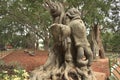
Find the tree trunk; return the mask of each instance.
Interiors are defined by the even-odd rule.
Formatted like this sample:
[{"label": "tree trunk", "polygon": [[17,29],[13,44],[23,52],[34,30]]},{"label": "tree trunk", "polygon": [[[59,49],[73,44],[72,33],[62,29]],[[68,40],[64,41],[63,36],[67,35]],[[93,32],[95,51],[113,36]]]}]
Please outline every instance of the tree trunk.
[{"label": "tree trunk", "polygon": [[92,26],[92,29],[90,35],[91,33],[91,43],[90,41],[91,45],[91,48],[93,52],[94,56],[95,59],[97,55],[98,56],[101,58],[105,58],[105,54],[102,42],[100,32],[100,26],[98,24],[94,24],[94,26]]},{"label": "tree trunk", "polygon": [[45,37],[44,44],[44,49],[47,50],[49,49],[49,38],[47,37]]},{"label": "tree trunk", "polygon": [[[63,25],[62,21],[64,12],[62,8],[64,7],[59,3],[55,2],[51,2],[50,0],[47,2],[46,1],[47,7],[49,7],[51,10],[51,14],[55,23],[50,26],[50,29],[52,33],[53,39],[53,44],[51,49],[49,53],[49,55],[47,61],[44,65],[37,69],[31,72],[30,80],[96,80],[96,79],[90,68],[92,59],[92,53],[90,49],[89,44],[85,43],[86,45],[81,47],[79,44],[79,49],[78,51],[78,46],[75,45],[75,38],[73,38],[73,35],[72,35],[70,26],[66,25]],[[84,28],[82,29],[84,30],[83,33],[84,33],[86,42],[87,42],[86,37],[86,29],[84,25],[82,24]],[[75,14],[79,15],[79,12],[75,13]],[[67,30],[68,32],[69,35],[67,35]],[[78,54],[79,53],[80,53],[78,58]],[[85,51],[85,55],[83,54]],[[75,12],[73,11],[72,11],[73,13]],[[75,17],[77,16],[72,16]],[[80,44],[82,44],[81,42]],[[78,26],[79,28],[79,25]],[[84,55],[81,55],[82,54]]]},{"label": "tree trunk", "polygon": [[95,39],[95,35],[93,31],[93,28],[90,32],[90,38],[89,36],[91,48],[93,53],[93,58],[96,59],[96,58],[99,54],[99,48],[96,40]]}]

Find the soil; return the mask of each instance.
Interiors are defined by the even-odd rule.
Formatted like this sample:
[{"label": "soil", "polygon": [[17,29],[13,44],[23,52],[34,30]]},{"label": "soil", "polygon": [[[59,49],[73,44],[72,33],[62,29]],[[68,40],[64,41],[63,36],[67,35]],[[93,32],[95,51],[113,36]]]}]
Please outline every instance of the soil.
[{"label": "soil", "polygon": [[24,52],[24,50],[16,50],[18,51],[14,51],[8,55],[1,59],[6,63],[9,64],[14,63],[12,64],[16,63],[19,64],[28,71],[30,71],[36,68],[36,67],[40,67],[39,66],[44,64],[47,58],[47,53],[49,52],[45,51],[35,51],[35,55],[34,56],[27,54],[29,53]]},{"label": "soil", "polygon": [[[14,51],[8,55],[1,59],[4,61],[6,61],[4,62],[8,64],[11,63],[18,63],[29,72],[30,71],[31,71],[36,68],[40,66],[41,65],[43,65],[46,61],[48,56],[47,52],[48,53],[47,51],[37,51],[39,50],[35,51],[35,55],[30,55],[27,53],[23,51],[25,50],[18,50]],[[104,59],[98,59],[94,60],[91,67],[93,71],[105,73],[108,77],[109,75],[109,66],[108,59],[106,58]]]}]

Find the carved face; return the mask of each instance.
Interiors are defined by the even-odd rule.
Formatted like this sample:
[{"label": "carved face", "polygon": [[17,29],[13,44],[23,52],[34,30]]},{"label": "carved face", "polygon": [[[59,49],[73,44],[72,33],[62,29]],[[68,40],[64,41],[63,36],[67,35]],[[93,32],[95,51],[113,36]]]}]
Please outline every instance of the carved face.
[{"label": "carved face", "polygon": [[70,19],[66,14],[65,14],[63,18],[63,24],[67,25],[68,23],[69,25]]},{"label": "carved face", "polygon": [[66,13],[66,16],[68,16],[70,20],[77,18],[78,19],[79,18],[80,20],[80,14],[79,10],[75,8],[73,8],[69,9]]}]

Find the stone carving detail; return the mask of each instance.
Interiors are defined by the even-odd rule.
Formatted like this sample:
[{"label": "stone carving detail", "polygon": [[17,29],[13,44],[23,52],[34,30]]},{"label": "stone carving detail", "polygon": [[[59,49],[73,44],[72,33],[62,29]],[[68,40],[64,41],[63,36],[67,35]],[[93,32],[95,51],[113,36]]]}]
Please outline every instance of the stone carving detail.
[{"label": "stone carving detail", "polygon": [[92,71],[90,68],[93,57],[92,51],[91,51],[89,42],[88,42],[86,34],[86,28],[80,16],[80,12],[75,8],[68,9],[65,13],[64,8],[60,2],[53,2],[49,0],[45,2],[45,7],[49,10],[51,15],[53,19],[53,23],[50,27],[51,35],[52,33],[52,38],[54,42],[50,52],[48,58],[47,62],[42,66],[39,68],[32,71],[31,75],[30,80],[96,80]]}]

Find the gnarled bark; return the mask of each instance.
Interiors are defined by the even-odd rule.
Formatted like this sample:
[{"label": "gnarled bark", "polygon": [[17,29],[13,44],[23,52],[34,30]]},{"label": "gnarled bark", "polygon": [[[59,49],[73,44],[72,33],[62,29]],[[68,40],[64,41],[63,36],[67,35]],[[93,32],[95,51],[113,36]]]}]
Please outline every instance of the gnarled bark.
[{"label": "gnarled bark", "polygon": [[[96,79],[93,74],[91,69],[90,69],[92,58],[92,53],[89,47],[89,44],[86,38],[86,32],[85,34],[86,29],[84,25],[80,19],[79,13],[79,11],[75,9],[70,9],[65,15],[64,10],[64,9],[61,3],[57,2],[48,1],[44,4],[49,8],[52,18],[53,16],[53,20],[54,24],[52,24],[50,29],[52,33],[53,39],[54,42],[49,54],[47,62],[42,66],[40,68],[36,69],[35,70],[31,72],[30,80],[96,80]],[[76,33],[75,35],[75,30],[71,29],[74,27],[75,27],[79,29],[78,33],[81,33],[81,36],[76,38],[75,39]],[[66,14],[67,14],[72,17],[70,22],[65,19],[67,19]],[[75,23],[71,23],[74,19],[76,20]],[[77,40],[81,43],[79,44],[77,44],[76,40]],[[77,19],[79,19],[77,25],[76,23]],[[86,43],[82,40],[84,40],[88,43]],[[83,28],[80,27],[82,26]],[[81,39],[79,38],[82,37]],[[80,20],[80,23],[79,21]],[[69,24],[71,25],[68,25]],[[73,25],[75,26],[72,26]],[[82,32],[79,32],[80,31]],[[82,36],[83,35],[85,36]]]},{"label": "gnarled bark", "polygon": [[100,27],[99,24],[94,24],[92,27],[92,29],[90,33],[91,35],[90,34],[91,39],[90,44],[91,42],[91,48],[93,52],[94,56],[95,59],[97,55],[98,56],[101,58],[105,58],[105,54],[102,42],[101,37],[100,31]]}]

